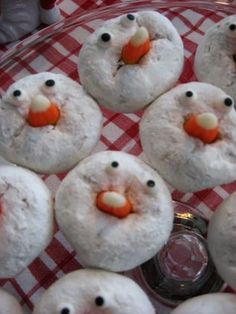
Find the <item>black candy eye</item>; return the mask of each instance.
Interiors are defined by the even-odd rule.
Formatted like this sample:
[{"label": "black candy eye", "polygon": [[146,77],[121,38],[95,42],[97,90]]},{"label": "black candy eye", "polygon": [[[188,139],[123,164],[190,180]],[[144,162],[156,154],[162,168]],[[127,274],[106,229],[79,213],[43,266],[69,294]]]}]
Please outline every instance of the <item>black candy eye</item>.
[{"label": "black candy eye", "polygon": [[225,106],[229,107],[232,106],[233,102],[231,98],[227,97],[228,98],[225,98],[224,102]]},{"label": "black candy eye", "polygon": [[70,314],[70,310],[69,309],[65,307],[65,308],[62,309],[60,313],[61,314]]},{"label": "black candy eye", "polygon": [[193,92],[192,91],[188,91],[185,93],[186,97],[190,97],[189,98],[193,96]]},{"label": "black candy eye", "polygon": [[135,16],[132,14],[127,14],[127,18],[131,21],[135,20]]},{"label": "black candy eye", "polygon": [[155,186],[155,182],[152,180],[148,180],[147,182],[147,186],[150,187],[154,187]]},{"label": "black candy eye", "polygon": [[230,24],[229,27],[230,30],[233,31],[236,29],[236,25],[234,24]]},{"label": "black candy eye", "polygon": [[120,164],[116,161],[113,161],[111,164],[111,165],[113,168],[117,168],[119,165]]},{"label": "black candy eye", "polygon": [[22,95],[20,94],[22,94],[20,90],[15,90],[13,93],[14,98],[15,97],[18,97]]},{"label": "black candy eye", "polygon": [[103,297],[99,296],[95,298],[95,304],[98,306],[102,306],[104,303],[105,302]]},{"label": "black candy eye", "polygon": [[101,35],[101,39],[103,42],[107,42],[111,40],[111,35],[108,33],[104,33]]},{"label": "black candy eye", "polygon": [[50,80],[45,81],[45,85],[48,87],[53,87],[55,85],[55,81],[52,79],[48,79]]}]

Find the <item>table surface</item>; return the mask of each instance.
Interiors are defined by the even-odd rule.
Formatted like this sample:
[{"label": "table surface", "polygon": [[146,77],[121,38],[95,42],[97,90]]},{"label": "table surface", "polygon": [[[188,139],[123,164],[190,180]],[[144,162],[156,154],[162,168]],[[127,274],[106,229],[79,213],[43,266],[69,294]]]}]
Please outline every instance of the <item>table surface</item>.
[{"label": "table surface", "polygon": [[[26,314],[32,312],[33,305],[40,297],[45,289],[64,274],[80,268],[78,257],[64,237],[61,232],[57,229],[50,245],[27,269],[13,279],[5,280],[0,280],[0,285],[17,297],[24,309]],[[42,71],[52,71],[60,73],[65,73],[74,79],[78,78],[76,67],[76,60],[78,45],[92,29],[86,28],[86,33],[80,38],[75,36],[75,34],[65,34],[59,37],[50,46],[45,43],[45,46],[40,47],[38,51],[38,55],[28,56],[22,59],[15,59],[10,72],[8,71],[1,73],[1,89],[4,90],[12,82],[24,74],[36,73],[39,69]],[[185,9],[182,8],[173,10],[161,9],[160,12],[166,15],[172,20],[177,28],[181,30],[181,35],[184,41],[185,49],[185,64],[183,73],[180,79],[181,83],[195,80],[192,68],[194,53],[198,43],[210,25],[222,19],[226,15],[222,13],[211,12]],[[104,149],[122,150],[144,158],[141,148],[138,133],[138,123],[142,113],[125,115],[112,113],[107,110],[103,110],[105,121],[101,139],[95,151],[106,150]],[[182,193],[177,191],[170,187],[173,199],[187,203],[203,212],[209,218],[214,210],[225,198],[236,190],[236,181],[229,184],[195,193]],[[58,0],[63,18],[87,12],[100,7],[122,2],[123,1],[105,0],[99,0],[95,1],[87,0]],[[50,188],[54,195],[61,181],[64,177],[64,175],[58,175],[42,176],[46,183]],[[9,48],[10,50],[15,43],[0,48],[0,53],[4,54]],[[148,4],[152,1],[146,1]]]}]

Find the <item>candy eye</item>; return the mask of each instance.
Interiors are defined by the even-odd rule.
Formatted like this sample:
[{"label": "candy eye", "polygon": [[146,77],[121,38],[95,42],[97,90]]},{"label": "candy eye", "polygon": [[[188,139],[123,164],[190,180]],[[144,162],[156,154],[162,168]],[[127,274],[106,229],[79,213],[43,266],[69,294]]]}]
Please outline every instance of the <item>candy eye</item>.
[{"label": "candy eye", "polygon": [[147,186],[152,188],[153,187],[155,186],[155,181],[151,180],[148,180],[146,184],[147,184]]},{"label": "candy eye", "polygon": [[60,312],[60,314],[70,314],[70,309],[66,307],[64,307]]},{"label": "candy eye", "polygon": [[135,16],[132,14],[127,14],[126,16],[128,20],[133,21],[135,20]]},{"label": "candy eye", "polygon": [[236,29],[236,25],[234,24],[230,24],[229,27],[230,30],[233,31]]},{"label": "candy eye", "polygon": [[95,299],[95,302],[96,306],[100,306],[99,307],[104,305],[105,301],[103,297],[99,296],[98,295]]},{"label": "candy eye", "polygon": [[103,33],[101,36],[101,40],[104,42],[109,42],[111,39],[111,35],[108,33]]},{"label": "candy eye", "polygon": [[119,163],[117,161],[113,161],[107,165],[106,170],[109,175],[113,175],[117,174],[117,170],[115,170],[119,167]]},{"label": "candy eye", "polygon": [[55,88],[56,84],[55,80],[51,79],[49,79],[45,81],[42,87],[43,92],[49,95],[52,94],[56,93],[55,92]]},{"label": "candy eye", "polygon": [[193,97],[194,93],[193,95],[193,92],[190,90],[186,92],[185,95],[185,96],[189,98],[192,97]]},{"label": "candy eye", "polygon": [[53,79],[49,79],[45,81],[45,86],[49,87],[53,87],[55,85],[55,81]]},{"label": "candy eye", "polygon": [[183,104],[187,105],[191,105],[194,104],[197,98],[197,96],[195,92],[193,90],[189,89],[190,90],[185,91],[183,95],[182,97],[181,95],[181,100],[180,100]]},{"label": "candy eye", "polygon": [[71,303],[67,303],[67,302],[62,304],[60,303],[58,308],[57,311],[58,314],[74,314],[75,312],[73,305]]},{"label": "candy eye", "polygon": [[103,33],[99,36],[98,43],[101,47],[108,47],[110,46],[112,41],[112,38],[111,34],[107,33]]},{"label": "candy eye", "polygon": [[19,90],[14,90],[12,94],[14,98],[15,97],[16,98],[21,96],[22,94],[23,93]]},{"label": "candy eye", "polygon": [[134,24],[136,17],[135,19],[135,15],[131,14],[127,14],[127,15],[122,16],[121,20],[121,24],[125,27],[130,27],[135,24],[135,22]]},{"label": "candy eye", "polygon": [[9,90],[5,96],[4,97],[5,101],[9,103],[14,106],[19,107],[21,107],[23,104],[24,106],[28,104],[30,100],[27,94],[24,90],[16,89],[12,89],[14,90]]},{"label": "candy eye", "polygon": [[233,107],[234,103],[232,99],[233,98],[228,97],[224,99],[224,105],[229,108]]},{"label": "candy eye", "polygon": [[120,164],[116,161],[113,161],[111,164],[111,165],[113,168],[117,168],[119,165]]}]

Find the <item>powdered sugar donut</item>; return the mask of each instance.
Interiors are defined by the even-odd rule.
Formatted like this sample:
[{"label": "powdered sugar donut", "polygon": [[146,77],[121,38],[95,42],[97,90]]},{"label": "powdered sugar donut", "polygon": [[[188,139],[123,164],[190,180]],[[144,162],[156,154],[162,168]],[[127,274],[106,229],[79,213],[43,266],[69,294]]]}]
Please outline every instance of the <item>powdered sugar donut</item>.
[{"label": "powdered sugar donut", "polygon": [[235,210],[236,202],[236,193],[234,193],[226,199],[217,209],[211,218],[208,230],[208,244],[210,252],[216,266],[218,272],[223,279],[231,286],[236,290],[236,214]]},{"label": "powdered sugar donut", "polygon": [[49,243],[52,237],[53,231],[53,207],[51,194],[42,180],[35,174],[25,169],[14,166],[1,166],[0,169],[0,278],[8,278],[13,277],[31,263]]},{"label": "powdered sugar donut", "polygon": [[2,289],[0,289],[0,313],[3,314],[23,314],[23,312],[20,305],[13,296],[12,296],[8,293]]},{"label": "powdered sugar donut", "polygon": [[56,196],[56,217],[59,225],[68,240],[78,253],[80,262],[86,267],[95,267],[115,271],[122,271],[130,269],[142,263],[152,257],[166,242],[171,232],[173,220],[173,209],[170,194],[162,180],[156,172],[138,158],[125,153],[113,151],[107,151],[95,154],[85,159],[69,173],[60,186]]},{"label": "powdered sugar donut", "polygon": [[171,314],[223,314],[221,313],[229,314],[233,314],[235,313],[236,305],[236,297],[234,294],[226,293],[211,293],[213,294],[208,294],[195,297],[188,300],[184,302],[171,312]]},{"label": "powdered sugar donut", "polygon": [[160,174],[164,178],[177,189],[184,192],[196,191],[216,186],[224,183],[228,183],[236,179],[236,114],[234,108],[233,100],[224,92],[220,89],[209,84],[203,83],[194,82],[186,84],[180,85],[159,98],[146,111],[141,121],[140,130],[141,142],[145,153],[153,167],[157,169]]},{"label": "powdered sugar donut", "polygon": [[49,314],[53,313],[64,314],[64,313],[71,314],[77,314],[92,313],[96,314],[100,313],[127,314],[135,313],[140,314],[155,314],[155,311],[151,303],[146,295],[140,287],[132,280],[124,276],[99,270],[94,270],[81,270],[70,273],[60,279],[56,282],[44,293],[42,298],[35,307],[33,314]]},{"label": "powdered sugar donut", "polygon": [[198,47],[195,58],[194,69],[196,75],[199,81],[207,82],[215,85],[221,88],[235,99],[236,99],[236,82],[235,77],[236,55],[235,53],[236,49],[236,14],[225,18],[218,23],[212,26],[206,33],[202,41]]},{"label": "powdered sugar donut", "polygon": [[182,71],[184,54],[182,40],[171,22],[165,16],[153,11],[144,11],[133,14],[123,15],[106,22],[91,35],[89,37],[80,51],[78,63],[78,69],[81,81],[86,90],[102,105],[111,110],[117,112],[133,112],[145,107],[157,97],[175,84],[179,77]]},{"label": "powdered sugar donut", "polygon": [[7,91],[0,103],[0,150],[3,157],[12,162],[42,173],[53,173],[65,171],[71,168],[81,159],[88,155],[99,139],[102,125],[102,115],[97,105],[83,90],[80,85],[67,77],[60,74],[48,73],[46,72],[28,76],[11,85]]}]

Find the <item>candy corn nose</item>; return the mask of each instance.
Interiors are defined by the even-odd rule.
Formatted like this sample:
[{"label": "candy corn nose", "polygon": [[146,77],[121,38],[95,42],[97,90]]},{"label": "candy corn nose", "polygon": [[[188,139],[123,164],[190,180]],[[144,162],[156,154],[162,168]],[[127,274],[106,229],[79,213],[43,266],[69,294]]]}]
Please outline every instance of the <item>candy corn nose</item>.
[{"label": "candy corn nose", "polygon": [[190,136],[198,138],[204,142],[206,145],[215,141],[219,135],[218,119],[217,118],[213,113],[204,113],[194,116],[194,115],[187,119],[184,124],[184,129]]},{"label": "candy corn nose", "polygon": [[31,106],[29,110],[28,116],[27,120],[30,126],[35,127],[41,127],[49,125],[55,125],[58,121],[60,117],[60,112],[56,105],[51,102],[50,102],[48,98],[42,95],[37,95],[32,99]]},{"label": "candy corn nose", "polygon": [[124,218],[129,215],[132,210],[132,205],[128,199],[123,195],[117,192],[113,191],[105,191],[98,193],[96,200],[96,205],[98,209],[106,213],[114,216],[118,218]]},{"label": "candy corn nose", "polygon": [[131,38],[127,44],[123,47],[122,52],[122,60],[127,64],[134,64],[138,62],[150,49],[150,40],[148,32],[146,28],[141,26]]}]

